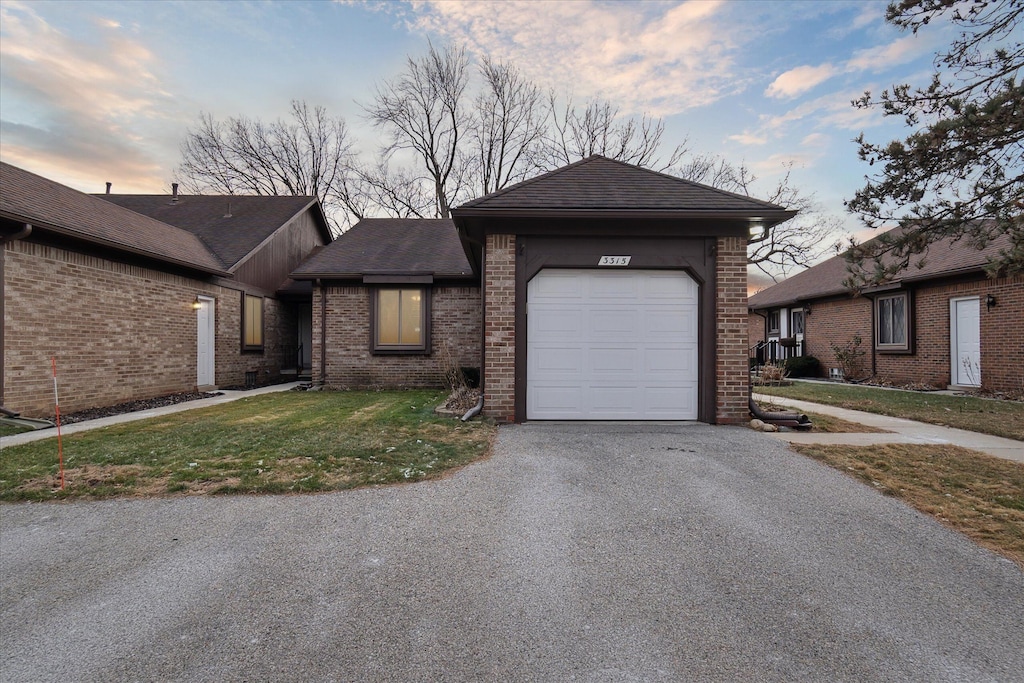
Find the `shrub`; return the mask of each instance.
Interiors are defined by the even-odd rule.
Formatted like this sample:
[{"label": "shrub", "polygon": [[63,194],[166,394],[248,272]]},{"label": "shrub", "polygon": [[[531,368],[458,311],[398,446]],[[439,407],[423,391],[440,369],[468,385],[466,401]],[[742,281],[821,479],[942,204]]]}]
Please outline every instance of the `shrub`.
[{"label": "shrub", "polygon": [[821,363],[815,356],[803,356],[793,357],[785,360],[784,365],[786,372],[789,377],[816,377],[820,375],[821,367]]}]

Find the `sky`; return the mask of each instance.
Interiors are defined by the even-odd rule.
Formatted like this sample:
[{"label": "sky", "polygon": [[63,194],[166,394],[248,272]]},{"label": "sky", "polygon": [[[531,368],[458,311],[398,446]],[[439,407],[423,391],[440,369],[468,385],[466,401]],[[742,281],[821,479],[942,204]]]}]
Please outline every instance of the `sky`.
[{"label": "sky", "polygon": [[376,85],[401,73],[407,57],[423,55],[428,44],[463,43],[474,59],[484,55],[511,62],[543,88],[572,94],[578,102],[599,96],[629,115],[651,114],[665,119],[665,147],[683,143],[694,153],[717,154],[753,169],[765,194],[790,165],[793,182],[857,237],[871,236],[842,208],[872,170],[859,160],[854,139],[862,132],[875,143],[907,136],[902,122],[851,106],[852,99],[905,82],[926,84],[933,70],[934,54],[953,36],[949,26],[934,25],[913,36],[884,22],[885,3],[871,0],[716,0],[621,2],[587,0],[356,2],[271,2],[235,1],[29,2],[0,2],[0,159],[86,192],[102,192],[108,180],[117,193],[168,193],[180,155],[180,143],[202,112],[220,118],[242,115],[267,121],[287,117],[292,99],[306,100],[346,119],[361,155],[371,160],[383,140],[362,115]]}]

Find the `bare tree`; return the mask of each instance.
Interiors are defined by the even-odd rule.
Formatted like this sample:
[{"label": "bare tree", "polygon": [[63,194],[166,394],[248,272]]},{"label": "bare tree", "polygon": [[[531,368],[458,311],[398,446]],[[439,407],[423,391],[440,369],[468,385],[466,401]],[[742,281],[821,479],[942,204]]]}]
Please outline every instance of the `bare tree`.
[{"label": "bare tree", "polygon": [[472,154],[475,158],[476,187],[481,194],[487,194],[526,179],[535,168],[542,141],[547,129],[545,103],[540,89],[533,83],[525,79],[519,70],[512,66],[483,57],[479,71],[485,85],[475,99],[475,116],[471,133]]},{"label": "bare tree", "polygon": [[769,193],[762,195],[754,189],[757,178],[745,164],[735,165],[716,155],[697,155],[688,158],[672,171],[674,175],[730,192],[760,199],[798,212],[796,217],[751,236],[748,241],[748,263],[756,267],[775,281],[779,275],[785,276],[794,268],[808,267],[829,248],[840,228],[840,219],[824,214],[812,195],[805,194],[791,183],[791,166],[787,167],[785,173]]},{"label": "bare tree", "polygon": [[239,194],[317,196],[336,232],[353,217],[361,218],[364,206],[350,182],[352,153],[347,127],[343,119],[330,117],[322,106],[309,107],[305,101],[292,101],[290,122],[279,120],[269,123],[242,117],[231,117],[222,121],[202,113],[197,128],[189,130],[181,146],[182,162],[175,171],[186,191],[198,193],[211,192]]},{"label": "bare tree", "polygon": [[618,108],[603,100],[593,99],[579,112],[570,96],[561,107],[554,92],[549,92],[550,131],[545,140],[545,155],[544,162],[548,169],[556,168],[596,154],[662,172],[678,164],[686,152],[684,144],[676,146],[666,160],[660,156],[664,127],[664,121],[644,114],[639,118],[621,118]]},{"label": "bare tree", "polygon": [[[389,138],[378,167],[388,170],[397,151],[409,151],[415,156],[433,186],[435,213],[438,217],[448,217],[451,208],[462,191],[466,164],[460,144],[470,124],[470,117],[465,100],[469,74],[469,61],[464,48],[451,46],[439,51],[431,44],[426,55],[418,59],[408,58],[405,73],[378,86],[372,103],[364,106],[364,111],[373,125],[384,130]],[[376,178],[379,184],[386,182],[386,176]]]}]

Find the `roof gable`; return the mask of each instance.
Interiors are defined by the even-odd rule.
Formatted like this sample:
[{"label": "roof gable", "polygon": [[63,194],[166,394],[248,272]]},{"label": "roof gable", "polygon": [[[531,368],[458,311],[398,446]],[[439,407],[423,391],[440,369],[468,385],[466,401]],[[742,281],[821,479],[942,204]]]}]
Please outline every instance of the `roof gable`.
[{"label": "roof gable", "polygon": [[377,274],[410,275],[417,274],[453,278],[465,278],[474,277],[452,219],[438,219],[366,218],[362,220],[334,241],[305,260],[291,275],[295,279],[330,278],[351,278]]},{"label": "roof gable", "polygon": [[515,210],[652,211],[726,213],[739,212],[745,215],[784,212],[783,207],[611,159],[596,155],[468,202],[457,208],[455,213],[484,210]]},{"label": "roof gable", "polygon": [[[233,268],[279,229],[298,215],[316,204],[317,198],[298,196],[232,195],[179,195],[175,198],[168,195],[96,195],[101,199],[182,229],[200,238],[229,269]],[[326,241],[331,240],[325,221],[321,215],[317,217]]]},{"label": "roof gable", "polygon": [[210,273],[227,275],[224,266],[197,236],[162,222],[115,205],[6,163],[0,162],[0,214],[8,218],[89,242]]}]

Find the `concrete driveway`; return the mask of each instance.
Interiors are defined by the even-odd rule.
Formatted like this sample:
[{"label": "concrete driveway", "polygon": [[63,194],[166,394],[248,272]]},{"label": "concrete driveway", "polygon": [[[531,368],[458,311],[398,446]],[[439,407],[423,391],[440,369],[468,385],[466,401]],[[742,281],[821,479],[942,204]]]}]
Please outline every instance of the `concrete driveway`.
[{"label": "concrete driveway", "polygon": [[0,678],[4,681],[78,680],[244,681],[791,681],[1020,681],[1024,670],[1024,571],[913,511],[752,431],[699,425],[663,426],[533,424],[501,429],[495,456],[441,481],[327,495],[199,498],[66,504],[19,504],[0,507],[0,576],[2,580]]}]

